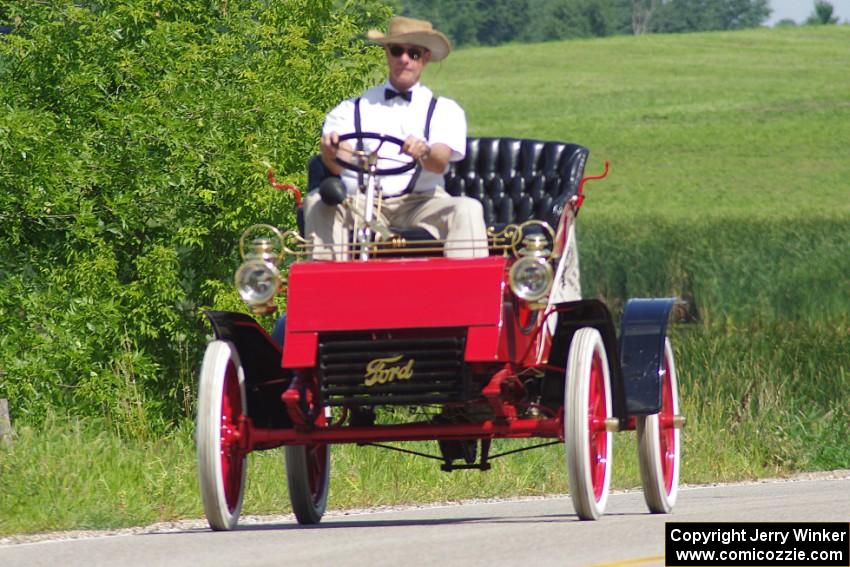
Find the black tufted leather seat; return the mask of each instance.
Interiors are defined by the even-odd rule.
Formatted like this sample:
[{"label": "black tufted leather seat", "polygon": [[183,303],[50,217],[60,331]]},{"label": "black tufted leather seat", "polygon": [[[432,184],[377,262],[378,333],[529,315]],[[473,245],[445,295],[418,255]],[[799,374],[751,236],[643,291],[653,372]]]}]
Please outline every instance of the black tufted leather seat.
[{"label": "black tufted leather seat", "polygon": [[520,223],[533,218],[545,221],[555,228],[566,203],[577,191],[589,151],[581,145],[512,138],[468,138],[466,156],[462,161],[453,163],[446,175],[446,189],[450,194],[470,196],[482,202],[487,226],[500,228],[509,223]]},{"label": "black tufted leather seat", "polygon": [[[569,199],[577,193],[589,150],[577,144],[514,138],[470,137],[467,141],[466,157],[461,161],[452,163],[445,177],[445,188],[451,195],[472,197],[482,202],[486,225],[499,230],[509,223],[520,223],[533,218],[544,221],[555,227]],[[308,190],[315,190],[329,173],[317,155],[308,163]],[[431,238],[424,229],[392,229],[410,240]],[[303,221],[299,220],[299,228],[303,234]]]}]

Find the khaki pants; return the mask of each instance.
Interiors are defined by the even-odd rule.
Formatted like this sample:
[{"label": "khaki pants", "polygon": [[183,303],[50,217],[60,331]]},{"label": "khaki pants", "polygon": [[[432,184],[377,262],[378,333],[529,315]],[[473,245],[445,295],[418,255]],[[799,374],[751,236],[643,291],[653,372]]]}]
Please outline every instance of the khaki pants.
[{"label": "khaki pants", "polygon": [[[440,186],[432,191],[411,193],[406,195],[383,199],[377,219],[385,225],[399,228],[422,227],[437,239],[446,240],[445,256],[458,258],[484,257],[488,255],[486,227],[481,203],[473,198],[451,196]],[[355,217],[347,207],[341,205],[333,207],[322,202],[318,192],[314,190],[305,199],[305,235],[314,245],[312,257],[316,259],[346,260],[349,256],[348,251],[329,245],[348,243],[349,232],[354,226]],[[365,200],[361,194],[358,199],[358,207],[362,210]]]}]

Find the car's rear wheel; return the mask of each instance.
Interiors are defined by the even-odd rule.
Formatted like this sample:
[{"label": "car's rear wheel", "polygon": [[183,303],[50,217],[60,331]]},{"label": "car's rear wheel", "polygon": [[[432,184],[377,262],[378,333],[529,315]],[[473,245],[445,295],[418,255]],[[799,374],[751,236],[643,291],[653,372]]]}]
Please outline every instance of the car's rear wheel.
[{"label": "car's rear wheel", "polygon": [[239,435],[241,418],[246,415],[245,379],[244,372],[234,345],[229,342],[217,340],[207,345],[200,376],[196,436],[199,482],[205,515],[211,528],[215,530],[231,530],[236,526],[241,510],[247,464],[245,451],[240,448]]},{"label": "car's rear wheel", "polygon": [[604,345],[598,330],[591,328],[581,328],[574,335],[568,355],[564,411],[565,440],[570,492],[577,515],[584,520],[598,519],[604,511],[607,502],[610,486],[613,442],[612,434],[607,430],[605,421],[612,416],[612,399],[609,369]]},{"label": "car's rear wheel", "polygon": [[669,340],[665,340],[664,359],[661,370],[662,386],[662,406],[659,413],[647,416],[637,417],[638,448],[641,476],[645,500],[652,513],[669,513],[674,506],[677,498],[681,459],[681,446],[680,431],[674,424],[674,416],[679,415],[679,406],[676,368],[672,349]]},{"label": "car's rear wheel", "polygon": [[[289,495],[292,508],[297,520],[301,524],[316,524],[320,521],[325,511],[327,502],[330,471],[330,445],[323,443],[287,446],[284,450]],[[321,408],[315,405],[315,387],[305,387],[302,393],[305,411],[316,414],[314,423],[317,428],[325,427],[330,419],[329,408]]]},{"label": "car's rear wheel", "polygon": [[298,522],[302,524],[314,524],[320,522],[326,508],[328,493],[330,462],[330,446],[326,444],[311,444],[309,445],[289,446],[285,447],[285,458],[289,493],[291,505]]}]

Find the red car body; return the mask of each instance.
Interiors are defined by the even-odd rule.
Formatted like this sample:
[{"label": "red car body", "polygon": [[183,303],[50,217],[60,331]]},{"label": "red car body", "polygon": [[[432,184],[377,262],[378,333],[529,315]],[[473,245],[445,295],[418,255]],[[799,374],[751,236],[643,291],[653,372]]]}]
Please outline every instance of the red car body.
[{"label": "red car body", "polygon": [[[291,265],[285,283],[286,309],[282,341],[276,340],[251,316],[229,312],[207,312],[217,338],[209,345],[201,375],[198,417],[199,470],[205,511],[213,529],[232,529],[239,517],[247,452],[285,446],[291,500],[299,523],[318,523],[326,503],[331,444],[437,440],[441,461],[443,470],[490,469],[490,446],[495,439],[537,437],[566,444],[571,490],[579,517],[595,520],[604,509],[610,478],[611,432],[638,428],[647,501],[652,511],[668,511],[674,504],[679,471],[678,400],[673,356],[667,337],[667,322],[674,299],[633,299],[624,306],[619,334],[607,305],[596,299],[563,300],[555,290],[568,254],[576,254],[573,225],[583,198],[579,182],[587,153],[581,146],[516,140],[474,139],[465,164],[458,165],[447,186],[480,193],[486,179],[489,197],[526,210],[545,210],[550,224],[547,254],[538,261],[557,263],[549,295],[538,301],[523,300],[513,285],[511,267],[531,253],[517,245],[491,247],[490,257],[470,259],[418,256],[357,261],[299,261]],[[386,406],[412,406],[409,419],[376,420],[376,413]]]}]

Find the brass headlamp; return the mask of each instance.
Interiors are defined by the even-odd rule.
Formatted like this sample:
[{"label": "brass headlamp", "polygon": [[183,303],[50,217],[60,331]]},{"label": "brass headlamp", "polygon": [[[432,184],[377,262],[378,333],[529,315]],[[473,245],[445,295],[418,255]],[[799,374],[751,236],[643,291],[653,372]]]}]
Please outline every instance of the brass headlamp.
[{"label": "brass headlamp", "polygon": [[277,264],[279,256],[269,238],[259,237],[253,239],[249,250],[245,251],[244,240],[257,228],[264,228],[269,229],[282,241],[282,237],[276,228],[265,225],[257,225],[246,230],[240,240],[240,251],[244,261],[237,270],[235,276],[235,283],[240,296],[255,314],[269,314],[276,310],[274,299],[281,286],[281,277]]},{"label": "brass headlamp", "polygon": [[543,234],[533,234],[523,237],[522,246],[517,252],[520,257],[512,266],[509,272],[509,284],[514,294],[521,299],[536,306],[550,291],[554,277],[552,266],[548,261],[551,253],[548,247],[548,241]]}]

